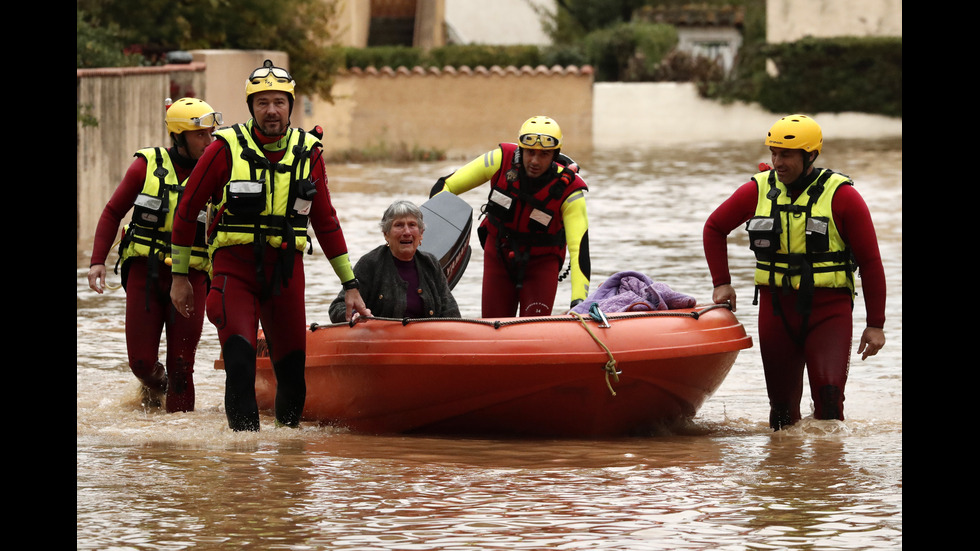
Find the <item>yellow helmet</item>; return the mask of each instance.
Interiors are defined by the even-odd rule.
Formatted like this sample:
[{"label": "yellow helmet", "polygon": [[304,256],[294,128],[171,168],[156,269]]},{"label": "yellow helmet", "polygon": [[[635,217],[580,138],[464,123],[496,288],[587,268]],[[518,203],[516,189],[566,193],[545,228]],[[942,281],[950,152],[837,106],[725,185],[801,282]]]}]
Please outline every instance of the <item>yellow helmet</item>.
[{"label": "yellow helmet", "polygon": [[198,98],[185,97],[177,100],[167,107],[166,124],[168,133],[179,134],[186,131],[194,131],[223,125],[222,114],[216,111],[206,102]]},{"label": "yellow helmet", "polygon": [[808,152],[816,151],[819,155],[822,148],[822,131],[820,126],[810,117],[800,114],[794,114],[780,119],[770,128],[764,145],[790,149],[799,149]]},{"label": "yellow helmet", "polygon": [[533,149],[542,149],[546,150],[559,149],[561,146],[562,132],[557,122],[546,116],[534,116],[525,121],[520,130],[518,141],[521,147]]},{"label": "yellow helmet", "polygon": [[279,91],[286,92],[290,97],[290,103],[295,99],[295,83],[288,71],[282,68],[274,66],[271,60],[266,59],[261,67],[254,70],[249,76],[246,81],[246,96],[247,100],[253,94],[264,91]]}]

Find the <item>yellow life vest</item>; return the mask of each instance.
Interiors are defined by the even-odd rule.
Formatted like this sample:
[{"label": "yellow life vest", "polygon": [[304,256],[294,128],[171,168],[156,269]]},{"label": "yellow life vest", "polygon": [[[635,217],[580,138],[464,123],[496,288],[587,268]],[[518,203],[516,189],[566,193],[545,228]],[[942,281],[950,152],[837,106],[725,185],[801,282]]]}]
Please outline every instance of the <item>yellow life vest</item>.
[{"label": "yellow life vest", "polygon": [[311,153],[321,144],[317,138],[300,129],[289,129],[285,138],[285,155],[279,163],[273,163],[264,156],[252,137],[251,129],[252,121],[247,124],[239,124],[217,131],[214,135],[225,142],[230,150],[232,162],[231,176],[224,188],[221,201],[211,209],[219,217],[209,249],[213,255],[216,249],[227,246],[265,242],[277,249],[293,249],[302,251],[308,244],[307,230],[310,205],[316,190],[309,178],[311,171]]},{"label": "yellow life vest", "polygon": [[755,215],[745,224],[756,259],[755,285],[767,285],[811,292],[813,287],[849,289],[853,300],[855,288],[853,273],[855,266],[851,251],[838,232],[831,207],[834,194],[840,185],[854,185],[847,176],[825,169],[818,169],[818,175],[793,202],[785,184],[779,181],[774,170],[759,173],[754,176],[759,193]]},{"label": "yellow life vest", "polygon": [[[173,218],[186,182],[178,182],[175,169],[169,154],[163,147],[141,149],[134,154],[143,157],[147,163],[146,175],[143,187],[134,205],[131,221],[124,228],[124,236],[120,244],[120,262],[124,263],[130,257],[146,257],[160,261],[171,255],[171,235]],[[190,268],[209,272],[211,265],[204,241],[204,224],[205,214],[202,210],[198,219],[198,229],[194,245],[191,250]]]}]

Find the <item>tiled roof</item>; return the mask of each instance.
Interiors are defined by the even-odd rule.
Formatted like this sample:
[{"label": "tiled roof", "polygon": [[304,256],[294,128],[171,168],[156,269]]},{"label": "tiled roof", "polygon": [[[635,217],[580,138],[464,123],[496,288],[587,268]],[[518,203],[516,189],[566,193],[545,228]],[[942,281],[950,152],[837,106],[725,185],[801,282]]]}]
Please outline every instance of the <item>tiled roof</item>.
[{"label": "tiled roof", "polygon": [[76,68],[76,74],[77,78],[84,76],[90,77],[99,76],[125,76],[137,74],[162,74],[178,72],[200,72],[206,70],[206,63],[202,62],[193,62],[184,64],[171,64],[156,66],[138,66],[116,67],[86,68]]},{"label": "tiled roof", "polygon": [[594,73],[593,67],[589,65],[579,66],[572,65],[565,67],[556,65],[549,68],[543,65],[532,67],[527,65],[520,67],[512,66],[502,67],[494,65],[490,67],[479,66],[472,68],[465,66],[458,67],[446,66],[442,68],[416,66],[411,69],[403,66],[393,68],[388,66],[379,68],[373,67],[362,68],[354,67],[340,73],[361,76],[406,76],[417,75],[421,76],[430,75],[486,75],[589,75]]},{"label": "tiled roof", "polygon": [[686,4],[681,6],[645,6],[634,11],[634,18],[641,21],[656,23],[665,23],[677,26],[713,26],[742,27],[744,23],[744,6],[710,6],[706,4]]}]

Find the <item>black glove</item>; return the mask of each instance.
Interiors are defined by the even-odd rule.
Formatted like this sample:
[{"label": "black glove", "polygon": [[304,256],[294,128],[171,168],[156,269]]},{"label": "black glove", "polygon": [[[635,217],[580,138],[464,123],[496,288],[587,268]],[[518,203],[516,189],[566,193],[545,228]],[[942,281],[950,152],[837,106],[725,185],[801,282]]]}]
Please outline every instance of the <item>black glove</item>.
[{"label": "black glove", "polygon": [[572,300],[570,304],[570,309],[572,309],[576,307],[578,305],[583,302],[583,299],[574,299],[576,300]]},{"label": "black glove", "polygon": [[447,177],[440,177],[431,189],[429,194],[429,198],[444,190],[445,186],[445,181]]}]

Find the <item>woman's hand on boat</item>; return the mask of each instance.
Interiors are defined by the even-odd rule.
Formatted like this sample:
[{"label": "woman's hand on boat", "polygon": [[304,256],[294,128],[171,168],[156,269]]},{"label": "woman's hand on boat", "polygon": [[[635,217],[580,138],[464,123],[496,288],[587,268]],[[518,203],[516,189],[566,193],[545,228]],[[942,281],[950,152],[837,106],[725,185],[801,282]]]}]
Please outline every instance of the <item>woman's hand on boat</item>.
[{"label": "woman's hand on boat", "polygon": [[736,311],[736,294],[734,288],[731,284],[723,284],[714,288],[712,296],[712,300],[716,304],[730,303],[732,313]]},{"label": "woman's hand on boat", "polygon": [[367,322],[370,316],[362,316],[356,311],[351,314],[351,318],[348,321],[348,326],[352,327],[359,323],[363,323]]},{"label": "woman's hand on boat", "polygon": [[885,345],[885,338],[883,328],[867,327],[862,334],[857,352],[862,355],[862,360],[865,360],[867,357],[876,355],[880,349]]},{"label": "woman's hand on boat", "polygon": [[173,274],[170,294],[172,302],[177,312],[186,318],[191,317],[194,313],[194,293],[193,288],[187,275]]}]

